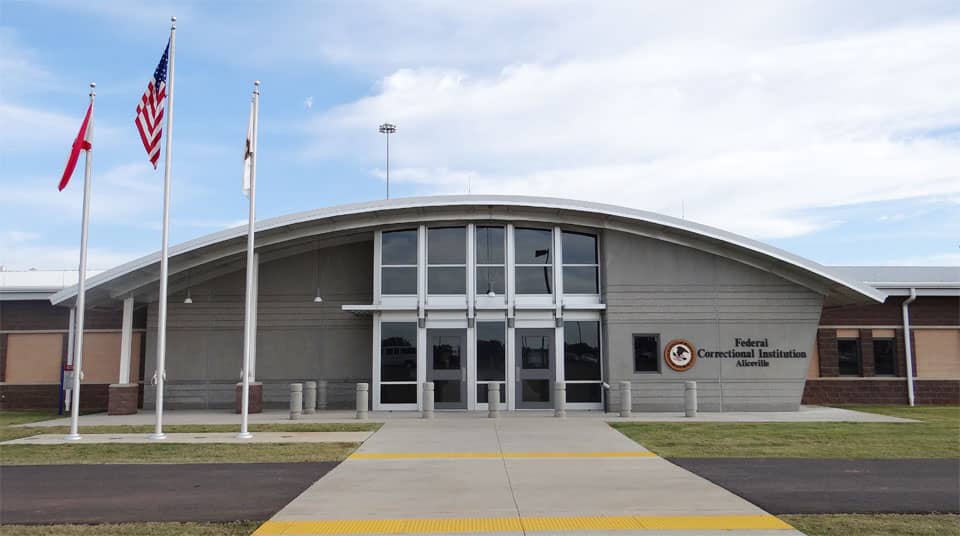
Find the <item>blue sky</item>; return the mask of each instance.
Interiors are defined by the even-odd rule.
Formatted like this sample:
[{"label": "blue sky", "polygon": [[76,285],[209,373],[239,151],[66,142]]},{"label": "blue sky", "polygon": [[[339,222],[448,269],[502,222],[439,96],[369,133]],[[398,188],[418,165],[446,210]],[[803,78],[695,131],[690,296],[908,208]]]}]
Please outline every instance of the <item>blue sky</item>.
[{"label": "blue sky", "polygon": [[534,194],[595,200],[678,215],[750,236],[826,264],[911,264],[960,265],[960,27],[960,7],[954,2],[648,2],[161,2],[2,2],[0,8],[0,264],[10,269],[76,267],[83,166],[64,193],[55,188],[87,102],[87,83],[97,81],[90,268],[105,268],[159,248],[162,172],[149,166],[133,123],[134,109],[167,41],[170,14],[178,16],[173,163],[172,239],[175,243],[245,222],[246,202],[240,191],[242,154],[252,80],[262,80],[257,214],[262,218],[318,207],[384,197],[384,147],[376,125],[387,120],[399,125],[391,144],[392,196],[467,192]]}]

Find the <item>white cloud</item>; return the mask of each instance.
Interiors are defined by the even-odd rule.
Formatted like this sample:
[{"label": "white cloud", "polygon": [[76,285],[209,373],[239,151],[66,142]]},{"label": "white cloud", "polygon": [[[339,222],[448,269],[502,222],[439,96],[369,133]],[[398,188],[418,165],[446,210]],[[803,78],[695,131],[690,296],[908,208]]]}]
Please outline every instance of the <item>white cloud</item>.
[{"label": "white cloud", "polygon": [[950,266],[957,267],[960,272],[960,252],[952,253],[941,253],[895,259],[888,262],[885,264],[895,266],[899,265],[910,266]]},{"label": "white cloud", "polygon": [[312,109],[314,101],[313,96],[308,96],[304,101],[304,105],[307,110],[308,110]]},{"label": "white cloud", "polygon": [[960,22],[950,21],[884,28],[858,34],[757,46],[740,42],[675,41],[645,43],[590,59],[508,65],[495,74],[437,68],[399,69],[381,81],[375,94],[327,111],[309,123],[314,140],[308,152],[317,158],[348,157],[367,163],[382,162],[381,140],[369,135],[370,126],[387,119],[399,126],[391,141],[391,178],[424,192],[464,192],[470,175],[473,192],[550,195],[609,202],[678,215],[683,202],[688,218],[761,238],[794,236],[833,224],[804,213],[820,207],[960,193],[960,147],[952,140],[902,134],[960,124],[960,71],[953,67],[960,44]]},{"label": "white cloud", "polygon": [[[38,233],[14,231],[0,232],[0,265],[8,270],[47,269],[76,269],[79,262],[79,247],[66,247],[52,244]],[[141,253],[115,251],[107,248],[88,247],[88,270],[101,270],[113,267],[138,257]]]}]

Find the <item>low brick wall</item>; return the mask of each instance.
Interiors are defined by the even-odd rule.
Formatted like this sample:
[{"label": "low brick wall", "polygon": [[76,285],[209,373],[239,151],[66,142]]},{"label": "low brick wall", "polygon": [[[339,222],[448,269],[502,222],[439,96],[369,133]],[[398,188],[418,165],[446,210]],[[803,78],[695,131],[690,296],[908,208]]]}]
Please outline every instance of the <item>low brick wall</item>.
[{"label": "low brick wall", "polygon": [[[887,379],[875,378],[840,378],[836,379],[808,379],[805,385],[802,404],[904,404],[908,402],[906,378],[891,378]],[[917,404],[929,405],[946,404],[960,404],[960,380],[915,380],[915,400]]]},{"label": "low brick wall", "polygon": [[[28,385],[20,384],[1,384],[0,389],[0,409],[43,409],[56,410],[59,406],[59,399],[60,393],[58,384],[32,384]],[[108,406],[108,384],[85,384],[80,391],[80,410],[105,410]]]}]

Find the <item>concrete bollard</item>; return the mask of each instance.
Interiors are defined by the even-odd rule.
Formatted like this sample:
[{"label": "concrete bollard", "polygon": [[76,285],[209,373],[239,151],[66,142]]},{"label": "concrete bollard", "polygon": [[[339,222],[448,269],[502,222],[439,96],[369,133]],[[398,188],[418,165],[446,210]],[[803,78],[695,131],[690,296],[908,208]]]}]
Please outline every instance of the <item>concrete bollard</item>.
[{"label": "concrete bollard", "polygon": [[434,383],[428,381],[423,384],[422,413],[422,418],[427,419],[434,419]]},{"label": "concrete bollard", "polygon": [[498,418],[499,414],[499,410],[500,388],[499,383],[493,382],[487,384],[488,394],[488,418]]},{"label": "concrete bollard", "polygon": [[698,408],[697,395],[697,388],[696,381],[685,381],[684,402],[685,417],[696,417]]},{"label": "concrete bollard", "polygon": [[631,381],[620,381],[620,417],[625,418],[631,417],[632,413],[632,404]]},{"label": "concrete bollard", "polygon": [[317,389],[316,393],[317,403],[316,408],[323,410],[327,409],[327,381],[321,380],[316,381]]},{"label": "concrete bollard", "polygon": [[303,384],[299,383],[292,383],[289,385],[290,389],[290,419],[295,420],[299,419],[303,411]]},{"label": "concrete bollard", "polygon": [[564,382],[556,382],[554,386],[554,397],[555,417],[560,418],[566,418],[566,388]]},{"label": "concrete bollard", "polygon": [[303,400],[303,414],[313,414],[316,410],[316,406],[317,386],[315,381],[304,381]]},{"label": "concrete bollard", "polygon": [[368,417],[368,401],[369,387],[368,383],[356,383],[356,419],[361,420],[366,420]]}]

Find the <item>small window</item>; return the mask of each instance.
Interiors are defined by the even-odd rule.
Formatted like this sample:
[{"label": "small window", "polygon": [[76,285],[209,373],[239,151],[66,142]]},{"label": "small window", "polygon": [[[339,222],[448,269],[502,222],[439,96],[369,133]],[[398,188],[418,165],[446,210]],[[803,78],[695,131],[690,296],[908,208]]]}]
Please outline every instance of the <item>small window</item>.
[{"label": "small window", "polygon": [[599,273],[597,237],[590,234],[562,231],[563,282],[563,289],[566,294],[597,294],[599,290]]},{"label": "small window", "polygon": [[633,336],[634,348],[634,372],[659,372],[659,335],[655,334],[638,334]]},{"label": "small window", "polygon": [[875,364],[875,375],[888,375],[892,376],[896,374],[895,367],[895,339],[873,339],[873,343]]},{"label": "small window", "polygon": [[503,295],[505,290],[505,228],[501,226],[477,226],[475,232],[476,294],[481,295]]},{"label": "small window", "polygon": [[515,244],[515,276],[516,294],[553,294],[553,278],[552,231],[543,229],[516,228],[514,232]]},{"label": "small window", "polygon": [[440,228],[428,228],[427,233],[427,289],[429,295],[445,295],[466,294],[466,227],[442,227]]},{"label": "small window", "polygon": [[859,339],[837,339],[837,347],[839,362],[839,375],[859,376],[861,373],[860,362]]}]

